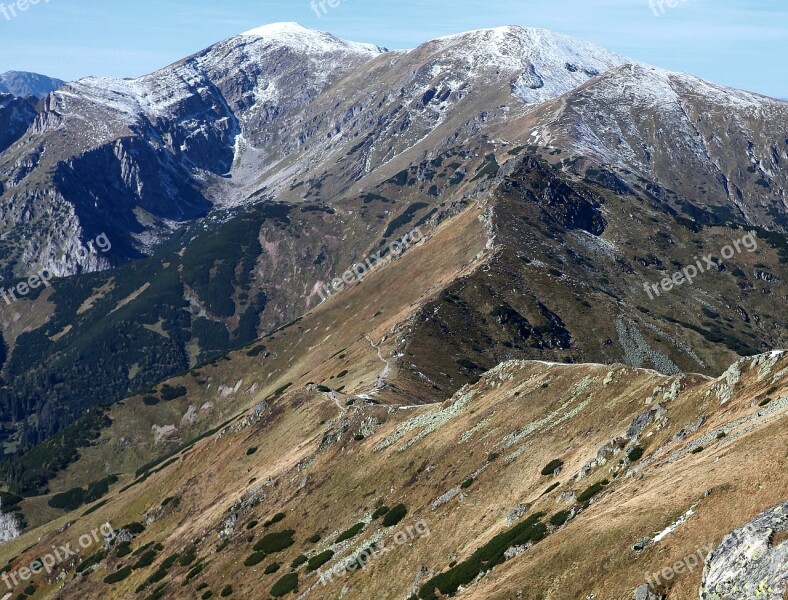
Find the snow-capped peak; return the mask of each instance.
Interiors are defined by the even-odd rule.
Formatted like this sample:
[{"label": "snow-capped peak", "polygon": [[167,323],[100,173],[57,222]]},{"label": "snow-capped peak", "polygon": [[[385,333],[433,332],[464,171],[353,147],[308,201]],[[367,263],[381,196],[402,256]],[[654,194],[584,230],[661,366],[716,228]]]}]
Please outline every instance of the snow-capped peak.
[{"label": "snow-capped peak", "polygon": [[635,62],[597,45],[578,39],[543,29],[514,26],[506,26],[490,29],[481,29],[435,39],[422,47],[441,56],[441,62],[465,64],[470,73],[482,73],[491,69],[513,76],[512,91],[527,103],[539,103],[558,96],[583,84],[591,78],[621,65]]},{"label": "snow-capped peak", "polygon": [[242,33],[241,37],[256,38],[285,45],[292,49],[309,52],[326,53],[345,51],[376,55],[386,52],[385,48],[370,44],[347,41],[328,33],[306,28],[296,22],[280,22],[261,26]]}]

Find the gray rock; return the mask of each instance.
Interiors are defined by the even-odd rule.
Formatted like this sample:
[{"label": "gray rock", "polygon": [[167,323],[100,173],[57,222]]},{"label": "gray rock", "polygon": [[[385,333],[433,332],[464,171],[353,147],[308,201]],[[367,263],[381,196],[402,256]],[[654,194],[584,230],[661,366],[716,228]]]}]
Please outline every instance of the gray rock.
[{"label": "gray rock", "polygon": [[633,600],[661,600],[665,597],[655,594],[651,589],[649,585],[644,583],[636,589]]},{"label": "gray rock", "polygon": [[527,503],[522,503],[524,504],[519,504],[509,510],[507,517],[507,525],[511,525],[517,521],[530,509],[531,505]]},{"label": "gray rock", "polygon": [[788,540],[774,544],[775,534],[788,531],[788,500],[761,513],[746,525],[733,531],[723,538],[722,542],[706,559],[700,590],[700,600],[783,600],[788,589]]}]

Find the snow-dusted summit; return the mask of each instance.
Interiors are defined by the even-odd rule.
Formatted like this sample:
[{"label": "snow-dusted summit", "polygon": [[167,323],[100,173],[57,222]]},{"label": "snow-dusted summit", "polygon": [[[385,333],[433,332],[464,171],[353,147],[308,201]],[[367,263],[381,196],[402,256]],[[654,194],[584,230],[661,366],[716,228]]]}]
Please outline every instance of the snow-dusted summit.
[{"label": "snow-dusted summit", "polygon": [[243,32],[241,36],[251,38],[255,38],[287,46],[293,49],[311,53],[321,53],[325,54],[333,52],[352,51],[374,55],[386,52],[385,48],[376,45],[349,41],[341,39],[329,33],[306,28],[295,22],[281,22],[266,25]]},{"label": "snow-dusted summit", "polygon": [[427,43],[424,47],[441,55],[443,61],[459,66],[471,73],[493,67],[498,70],[518,73],[511,90],[529,104],[542,102],[558,96],[585,83],[589,79],[620,65],[636,62],[590,42],[543,29],[507,26],[497,28],[476,30],[440,38]]}]

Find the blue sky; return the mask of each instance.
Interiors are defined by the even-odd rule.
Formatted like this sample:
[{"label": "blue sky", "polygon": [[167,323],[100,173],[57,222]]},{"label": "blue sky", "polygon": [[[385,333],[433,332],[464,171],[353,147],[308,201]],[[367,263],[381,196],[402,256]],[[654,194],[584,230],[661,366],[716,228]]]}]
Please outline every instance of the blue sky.
[{"label": "blue sky", "polygon": [[[392,48],[412,47],[431,38],[476,28],[511,24],[542,27],[580,37],[640,60],[668,69],[689,72],[713,81],[788,99],[788,2],[784,0],[664,0],[664,11],[651,9],[647,0],[331,0],[339,5],[320,17],[310,6],[310,0],[136,0],[130,3],[113,0],[43,0],[7,20],[0,9],[0,73],[9,70],[29,70],[70,80],[88,75],[137,76],[164,66],[221,39],[272,21],[293,21],[352,40],[372,42]],[[6,7],[20,0],[0,0]]]}]

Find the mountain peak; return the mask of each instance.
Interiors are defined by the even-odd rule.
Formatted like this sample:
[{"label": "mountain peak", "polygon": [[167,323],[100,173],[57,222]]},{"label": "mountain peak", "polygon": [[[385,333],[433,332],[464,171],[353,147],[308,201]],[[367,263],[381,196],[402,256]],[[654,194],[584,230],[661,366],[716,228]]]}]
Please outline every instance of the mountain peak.
[{"label": "mountain peak", "polygon": [[9,93],[16,96],[22,97],[27,96],[42,97],[62,86],[64,81],[36,73],[12,71],[9,71],[0,75],[0,93]]},{"label": "mountain peak", "polygon": [[278,22],[267,24],[244,32],[240,35],[254,37],[266,37],[284,34],[291,34],[306,35],[317,32],[302,26],[296,22]]},{"label": "mountain peak", "polygon": [[293,49],[311,52],[326,53],[341,51],[348,51],[367,54],[379,54],[387,51],[386,49],[372,44],[353,42],[341,39],[329,33],[307,28],[296,22],[278,22],[261,26],[242,33],[239,37],[255,38],[278,43],[289,47]]}]

